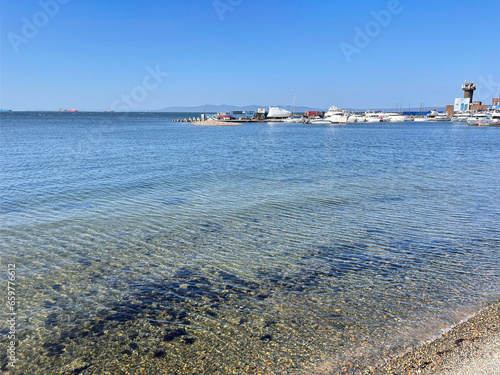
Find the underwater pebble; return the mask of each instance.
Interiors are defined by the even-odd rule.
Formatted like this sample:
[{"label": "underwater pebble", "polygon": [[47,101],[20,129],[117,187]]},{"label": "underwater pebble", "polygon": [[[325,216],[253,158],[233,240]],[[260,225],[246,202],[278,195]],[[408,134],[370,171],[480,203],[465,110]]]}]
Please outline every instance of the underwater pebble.
[{"label": "underwater pebble", "polygon": [[154,354],[154,357],[159,358],[165,356],[166,354],[165,350],[161,349],[157,350],[156,350]]}]

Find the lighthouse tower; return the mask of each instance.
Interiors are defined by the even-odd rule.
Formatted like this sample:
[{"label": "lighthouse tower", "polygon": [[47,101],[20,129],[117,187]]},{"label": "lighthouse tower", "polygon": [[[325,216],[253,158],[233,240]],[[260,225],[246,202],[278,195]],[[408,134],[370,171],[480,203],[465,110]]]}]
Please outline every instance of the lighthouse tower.
[{"label": "lighthouse tower", "polygon": [[470,99],[470,103],[472,106],[473,100],[473,94],[477,87],[474,83],[475,82],[469,83],[466,80],[465,82],[462,86],[462,90],[464,91],[464,98],[468,98]]}]

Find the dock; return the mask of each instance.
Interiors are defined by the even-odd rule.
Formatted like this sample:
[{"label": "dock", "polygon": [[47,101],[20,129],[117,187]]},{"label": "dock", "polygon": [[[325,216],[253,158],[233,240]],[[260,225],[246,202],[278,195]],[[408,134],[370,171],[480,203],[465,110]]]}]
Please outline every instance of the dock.
[{"label": "dock", "polygon": [[243,125],[241,122],[224,120],[222,121],[214,119],[210,119],[208,120],[202,120],[190,121],[191,125],[200,126],[236,126]]}]

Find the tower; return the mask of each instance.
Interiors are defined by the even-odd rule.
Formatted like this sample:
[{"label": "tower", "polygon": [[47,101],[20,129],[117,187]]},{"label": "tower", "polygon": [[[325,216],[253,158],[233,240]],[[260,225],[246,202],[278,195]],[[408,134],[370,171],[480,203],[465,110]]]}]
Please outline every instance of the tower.
[{"label": "tower", "polygon": [[469,83],[468,84],[466,80],[465,82],[462,86],[462,90],[464,90],[464,98],[469,98],[470,100],[470,104],[474,103],[473,102],[473,94],[477,87],[476,86],[474,83],[475,82]]}]

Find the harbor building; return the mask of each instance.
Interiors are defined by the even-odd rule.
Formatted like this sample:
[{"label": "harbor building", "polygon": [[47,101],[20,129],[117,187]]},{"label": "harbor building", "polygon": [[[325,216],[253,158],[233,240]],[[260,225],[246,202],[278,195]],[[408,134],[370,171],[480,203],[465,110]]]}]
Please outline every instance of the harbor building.
[{"label": "harbor building", "polygon": [[473,103],[473,96],[474,92],[477,88],[477,87],[474,82],[468,84],[466,80],[465,82],[462,86],[462,90],[464,91],[464,98],[469,100],[470,103]]},{"label": "harbor building", "polygon": [[451,118],[455,112],[472,111],[485,111],[491,109],[500,109],[500,98],[492,98],[492,105],[486,105],[479,101],[473,101],[474,92],[477,88],[474,82],[466,82],[462,85],[462,89],[464,92],[464,98],[456,98],[454,104],[446,106],[446,112]]}]

